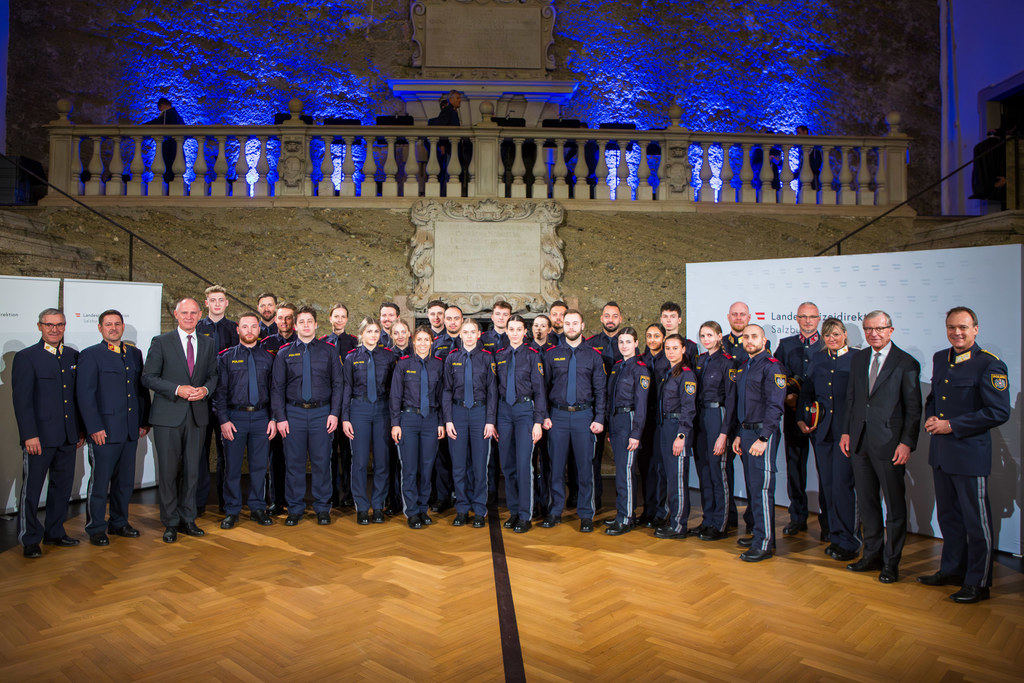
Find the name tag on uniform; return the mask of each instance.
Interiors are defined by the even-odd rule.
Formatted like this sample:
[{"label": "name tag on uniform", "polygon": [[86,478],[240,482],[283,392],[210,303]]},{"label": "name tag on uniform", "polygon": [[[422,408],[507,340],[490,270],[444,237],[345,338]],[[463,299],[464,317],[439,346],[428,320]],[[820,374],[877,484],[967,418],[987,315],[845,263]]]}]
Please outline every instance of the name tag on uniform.
[{"label": "name tag on uniform", "polygon": [[234,364],[242,364],[246,361],[243,359],[239,360],[232,360],[231,363]]},{"label": "name tag on uniform", "polygon": [[462,366],[462,364],[461,362],[457,362],[453,361],[452,365],[455,366]]},{"label": "name tag on uniform", "polygon": [[353,363],[353,365],[358,364],[364,364],[365,362],[366,361],[358,360],[354,360]]},{"label": "name tag on uniform", "polygon": [[407,369],[406,372],[406,374],[416,374],[417,372],[416,370],[412,369]]},{"label": "name tag on uniform", "polygon": [[496,362],[498,365],[506,363],[508,361],[502,360],[500,360]]},{"label": "name tag on uniform", "polygon": [[552,360],[557,361],[562,361],[566,360],[566,357],[556,357]]},{"label": "name tag on uniform", "polygon": [[956,364],[967,361],[971,358],[971,351],[968,351],[955,357],[954,362]]}]

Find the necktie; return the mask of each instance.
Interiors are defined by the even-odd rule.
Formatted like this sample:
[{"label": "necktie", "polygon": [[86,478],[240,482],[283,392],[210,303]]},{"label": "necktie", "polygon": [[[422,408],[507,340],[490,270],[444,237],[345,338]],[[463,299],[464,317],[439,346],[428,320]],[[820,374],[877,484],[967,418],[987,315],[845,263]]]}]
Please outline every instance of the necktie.
[{"label": "necktie", "polygon": [[192,334],[187,335],[187,343],[186,358],[187,366],[190,376],[191,376],[194,370],[195,362],[195,354],[192,339]]},{"label": "necktie", "polygon": [[249,405],[254,406],[258,404],[258,390],[257,377],[255,365],[254,354],[251,348],[248,352],[247,367],[248,365],[248,401]]},{"label": "necktie", "polygon": [[869,394],[872,390],[876,381],[880,366],[880,361],[881,353],[876,351],[869,373]]},{"label": "necktie", "polygon": [[568,372],[566,392],[566,400],[568,405],[575,405],[577,398],[576,358],[574,350],[571,350],[568,368]]},{"label": "necktie", "polygon": [[311,366],[308,346],[304,345],[303,351],[302,384],[302,397],[304,402],[310,402],[312,397],[311,384]]},{"label": "necktie", "polygon": [[739,373],[737,404],[738,420],[741,423],[746,422],[745,388],[747,377],[749,373],[749,363],[745,371]]},{"label": "necktie", "polygon": [[515,376],[516,355],[515,350],[512,350],[511,357],[506,379],[506,394],[505,399],[508,404],[511,405],[515,404],[516,399]]},{"label": "necktie", "polygon": [[420,414],[424,416],[428,414],[429,410],[428,381],[428,373],[425,359],[421,359],[420,362],[421,366],[420,373]]},{"label": "necktie", "polygon": [[466,407],[470,407],[474,404],[473,393],[473,386],[472,365],[471,354],[467,351],[464,367],[464,403]]},{"label": "necktie", "polygon": [[369,359],[367,363],[367,373],[366,377],[367,389],[367,397],[370,402],[376,402],[377,398],[377,386],[375,372],[375,366],[373,356],[373,352],[369,350]]}]

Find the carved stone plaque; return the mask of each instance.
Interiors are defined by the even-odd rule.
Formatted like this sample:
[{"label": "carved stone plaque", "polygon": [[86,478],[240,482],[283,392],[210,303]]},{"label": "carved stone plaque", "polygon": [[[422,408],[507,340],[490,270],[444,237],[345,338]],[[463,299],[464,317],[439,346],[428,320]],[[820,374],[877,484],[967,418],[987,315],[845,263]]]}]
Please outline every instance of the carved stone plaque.
[{"label": "carved stone plaque", "polygon": [[563,243],[555,231],[565,214],[556,202],[499,202],[491,199],[476,202],[421,200],[412,207],[411,218],[417,229],[411,241],[410,265],[417,282],[409,299],[410,306],[422,311],[431,299],[439,298],[461,307],[467,315],[491,308],[496,300],[506,300],[515,311],[534,312],[545,311],[551,302],[561,298],[558,283],[564,270]]}]

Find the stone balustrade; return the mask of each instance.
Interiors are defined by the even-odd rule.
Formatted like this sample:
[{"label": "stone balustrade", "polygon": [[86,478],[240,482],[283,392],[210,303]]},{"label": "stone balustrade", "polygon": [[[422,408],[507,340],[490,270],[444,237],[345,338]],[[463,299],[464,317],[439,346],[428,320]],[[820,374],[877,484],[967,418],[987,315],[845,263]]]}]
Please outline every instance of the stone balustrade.
[{"label": "stone balustrade", "polygon": [[[49,181],[69,194],[96,204],[319,206],[408,206],[418,197],[522,198],[553,199],[596,210],[697,210],[713,206],[734,210],[759,210],[766,205],[838,213],[856,207],[890,207],[905,200],[908,138],[899,131],[899,113],[888,115],[888,137],[804,136],[692,132],[680,127],[678,106],[668,112],[674,125],[663,130],[504,127],[490,121],[490,102],[480,104],[483,123],[468,127],[305,125],[300,119],[302,102],[291,100],[291,119],[274,126],[172,126],[74,125],[70,120],[70,102],[60,100],[57,120],[50,123]],[[51,191],[43,204],[60,205],[70,201]]]}]

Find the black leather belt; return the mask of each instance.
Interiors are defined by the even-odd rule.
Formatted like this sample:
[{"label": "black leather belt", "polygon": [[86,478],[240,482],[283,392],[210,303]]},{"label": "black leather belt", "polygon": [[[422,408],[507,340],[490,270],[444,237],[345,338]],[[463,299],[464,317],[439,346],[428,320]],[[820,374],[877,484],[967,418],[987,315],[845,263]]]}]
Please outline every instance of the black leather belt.
[{"label": "black leather belt", "polygon": [[[417,408],[405,408],[400,411],[403,413],[408,413],[420,415],[425,415]],[[427,414],[436,414],[436,408],[431,407]]]},{"label": "black leather belt", "polygon": [[709,408],[718,408],[722,407],[722,403],[717,401],[706,401],[702,403],[702,407]]},{"label": "black leather belt", "polygon": [[568,412],[580,412],[586,410],[591,409],[593,405],[592,403],[578,403],[572,405],[554,404],[554,408]]},{"label": "black leather belt", "polygon": [[235,405],[228,405],[230,411],[256,412],[266,410],[268,404],[264,402],[254,405],[245,405],[241,404]]},{"label": "black leather belt", "polygon": [[764,422],[757,422],[755,423],[741,423],[740,426],[742,429],[754,431],[759,431],[763,428]]},{"label": "black leather belt", "polygon": [[468,405],[463,402],[455,401],[454,405],[465,408],[473,408],[483,406],[486,404],[481,401],[475,401],[472,405]]},{"label": "black leather belt", "polygon": [[626,406],[622,407],[615,408],[612,412],[612,414],[615,415],[630,412],[634,412],[634,406]]},{"label": "black leather belt", "polygon": [[681,415],[681,413],[664,413],[663,412],[662,417],[663,420],[668,419],[678,419]]},{"label": "black leather belt", "polygon": [[292,401],[288,401],[289,405],[305,409],[311,409],[316,408],[330,404],[326,401],[304,402]]},{"label": "black leather belt", "polygon": [[511,404],[510,404],[502,398],[502,402],[506,405],[516,405],[524,403],[533,403],[533,399],[528,397],[520,397],[515,401]]}]

